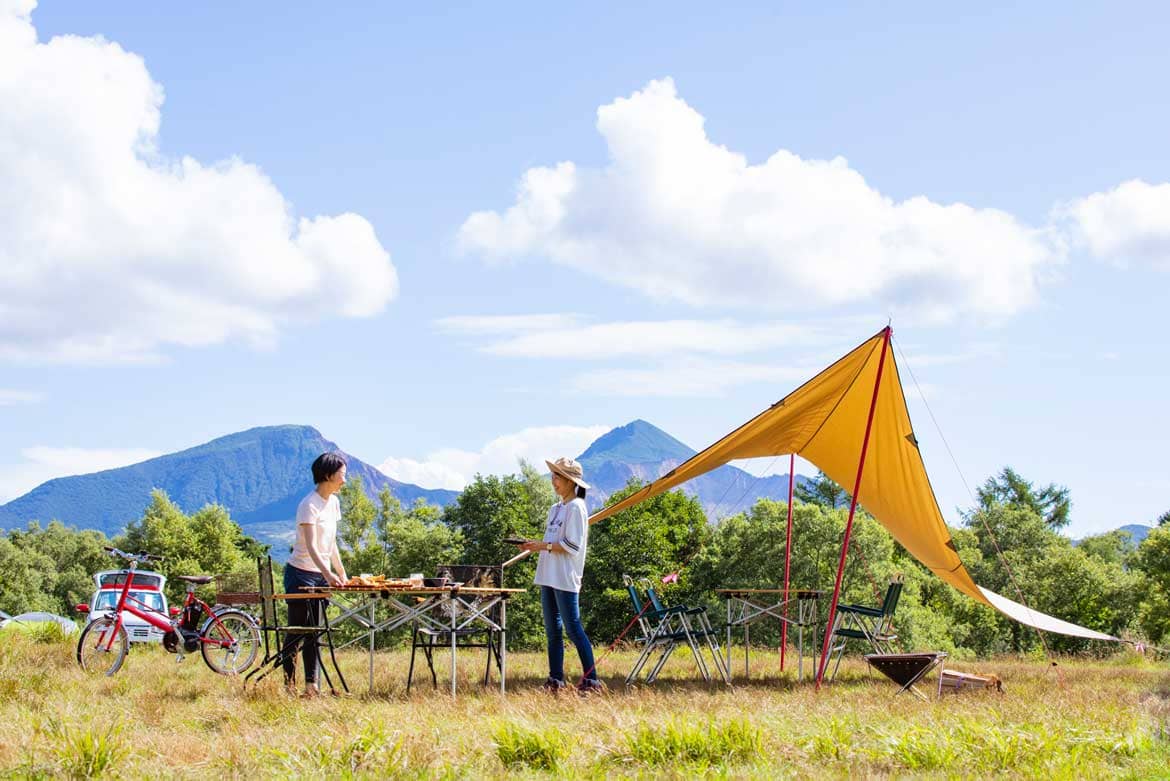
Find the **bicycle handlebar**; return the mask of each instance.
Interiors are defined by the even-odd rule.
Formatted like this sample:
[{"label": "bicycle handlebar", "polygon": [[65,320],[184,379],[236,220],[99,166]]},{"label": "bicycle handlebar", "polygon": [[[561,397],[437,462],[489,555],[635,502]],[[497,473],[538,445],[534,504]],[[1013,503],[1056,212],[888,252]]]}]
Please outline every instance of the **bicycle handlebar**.
[{"label": "bicycle handlebar", "polygon": [[136,554],[125,552],[113,547],[103,545],[103,549],[113,555],[124,559],[130,561],[141,563],[145,563],[153,561],[163,561],[164,557],[158,555],[142,552]]}]

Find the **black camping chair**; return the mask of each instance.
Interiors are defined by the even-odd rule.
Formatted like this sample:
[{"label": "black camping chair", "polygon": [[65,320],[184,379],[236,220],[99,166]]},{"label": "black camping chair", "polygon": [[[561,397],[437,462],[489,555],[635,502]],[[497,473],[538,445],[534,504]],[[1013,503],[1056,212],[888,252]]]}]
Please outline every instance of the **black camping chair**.
[{"label": "black camping chair", "polygon": [[[428,625],[416,621],[412,626],[411,659],[408,673],[407,692],[411,689],[417,651],[422,650],[432,677],[433,688],[438,688],[433,656],[435,649],[450,648],[452,641],[452,630],[444,625],[450,622],[450,614],[436,616],[438,620]],[[502,675],[499,632],[489,626],[478,623],[454,631],[456,648],[485,648],[487,652],[483,682],[486,687],[490,682],[490,672],[494,662],[498,673]],[[440,565],[435,575],[448,578],[449,582],[460,583],[465,587],[503,587],[503,568],[499,565]],[[500,624],[500,605],[489,608],[486,616],[495,624]],[[442,611],[444,605],[440,602],[434,610]]]},{"label": "black camping chair", "polygon": [[897,575],[891,580],[881,606],[877,607],[849,604],[839,604],[833,626],[829,653],[831,658],[836,652],[837,658],[831,680],[835,679],[848,640],[862,640],[869,644],[874,654],[890,654],[897,635],[893,630],[892,621],[903,586],[903,576]]},{"label": "black camping chair", "polygon": [[[310,613],[317,620],[309,625],[301,626],[282,624],[278,617],[271,556],[257,559],[259,589],[262,622],[261,629],[264,639],[265,659],[245,676],[246,681],[259,681],[275,670],[282,668],[286,655],[298,653],[302,643],[311,642],[318,644],[318,667],[330,690],[335,690],[325,662],[325,650],[327,649],[333,669],[343,690],[348,693],[348,687],[335,656],[332,631],[327,614],[327,598],[315,600],[316,610]],[[295,639],[300,641],[294,644],[290,642]]]}]

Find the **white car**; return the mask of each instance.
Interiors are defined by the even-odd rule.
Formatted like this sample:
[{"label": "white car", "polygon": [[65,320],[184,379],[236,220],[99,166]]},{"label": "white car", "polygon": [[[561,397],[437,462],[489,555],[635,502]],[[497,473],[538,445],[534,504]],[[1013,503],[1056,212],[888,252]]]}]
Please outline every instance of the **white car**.
[{"label": "white car", "polygon": [[[89,605],[80,607],[88,607],[88,623],[115,609],[130,570],[111,570],[100,572],[94,575],[96,589]],[[128,597],[138,602],[133,605],[142,611],[142,603],[159,612],[161,617],[169,618],[168,604],[164,591],[166,577],[156,572],[136,569]],[[130,643],[161,642],[164,632],[127,611],[123,611],[122,618]]]},{"label": "white car", "polygon": [[12,626],[18,628],[32,628],[39,624],[58,624],[66,636],[78,631],[77,625],[73,620],[51,613],[39,611],[35,611],[12,616],[5,613],[0,621],[0,628]]}]

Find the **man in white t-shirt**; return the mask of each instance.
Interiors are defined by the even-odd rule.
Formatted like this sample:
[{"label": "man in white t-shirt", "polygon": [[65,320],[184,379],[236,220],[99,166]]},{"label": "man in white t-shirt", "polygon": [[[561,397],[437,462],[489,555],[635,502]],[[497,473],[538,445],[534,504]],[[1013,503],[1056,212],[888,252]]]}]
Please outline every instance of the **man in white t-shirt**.
[{"label": "man in white t-shirt", "polygon": [[[307,587],[340,586],[348,580],[336,543],[337,527],[341,517],[338,492],[346,480],[346,461],[339,452],[321,454],[313,463],[311,469],[316,487],[298,505],[296,516],[296,536],[292,554],[284,570],[284,592],[290,594],[304,591]],[[303,636],[291,635],[282,650],[286,687],[295,692],[295,666],[297,647],[301,646],[305,672],[305,697],[315,697],[319,692],[317,681],[318,651],[316,641],[304,641]],[[289,626],[318,626],[323,600],[313,599],[288,600]]]},{"label": "man in white t-shirt", "polygon": [[540,553],[534,583],[541,587],[541,599],[548,646],[549,672],[544,688],[553,692],[565,687],[562,631],[567,634],[576,647],[584,672],[577,688],[583,693],[600,691],[603,687],[596,674],[592,646],[580,620],[579,595],[586,556],[589,529],[588,514],[584,499],[589,486],[584,481],[581,465],[573,459],[560,458],[555,461],[547,461],[554,489],[561,501],[550,509],[543,540],[520,543],[521,549]]}]

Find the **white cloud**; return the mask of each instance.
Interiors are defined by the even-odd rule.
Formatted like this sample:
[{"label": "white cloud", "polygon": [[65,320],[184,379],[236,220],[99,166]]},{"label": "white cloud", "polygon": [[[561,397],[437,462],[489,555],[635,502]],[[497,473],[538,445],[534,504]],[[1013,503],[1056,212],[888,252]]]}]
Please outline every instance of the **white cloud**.
[{"label": "white cloud", "polygon": [[1123,267],[1132,263],[1170,271],[1170,183],[1152,185],[1140,180],[1130,180],[1106,192],[1096,193],[1060,206],[1054,210],[1054,218],[1064,222],[1074,241],[1085,247],[1096,257]]},{"label": "white cloud", "polygon": [[487,346],[483,351],[497,355],[550,358],[571,354],[574,359],[598,359],[678,353],[741,354],[809,342],[817,338],[816,329],[807,326],[778,323],[746,324],[728,320],[714,321],[677,320],[669,321],[614,322],[569,328],[551,329],[516,336]]},{"label": "white cloud", "polygon": [[1006,317],[1035,301],[1040,280],[1062,259],[1060,242],[1046,232],[1027,227],[1003,211],[934,203],[921,195],[897,203],[870,186],[844,159],[806,160],[782,149],[758,166],[706,137],[703,117],[677,96],[672,80],[665,79],[598,109],[597,127],[608,146],[610,161],[604,169],[582,169],[570,162],[524,172],[515,204],[503,212],[474,212],[459,229],[459,247],[496,262],[537,254],[653,296],[699,305],[748,306],[759,309],[805,310],[873,301],[906,318],[944,320],[967,314],[992,319]]},{"label": "white cloud", "polygon": [[140,448],[120,449],[93,449],[70,447],[35,446],[21,451],[23,461],[0,469],[0,502],[7,502],[24,494],[50,479],[85,474],[117,468],[141,462],[162,455],[160,451]]},{"label": "white cloud", "polygon": [[477,335],[488,335],[509,334],[517,332],[538,332],[548,330],[561,330],[573,327],[580,321],[581,317],[571,314],[532,314],[528,315],[462,316],[451,316],[434,321],[441,331],[453,333]]},{"label": "white cloud", "polygon": [[271,343],[283,325],[332,316],[369,316],[381,310],[398,292],[397,272],[367,219],[352,213],[295,219],[291,206],[259,168],[235,158],[207,165],[188,157],[168,158],[157,148],[164,89],[152,79],[141,58],[100,37],[59,36],[40,44],[29,16],[35,3],[6,1],[0,7],[0,261],[5,277],[0,303],[0,359],[80,362],[157,360],[166,345],[203,346],[238,338],[259,346]]},{"label": "white cloud", "polygon": [[560,456],[576,457],[598,438],[612,429],[609,425],[581,426],[560,425],[527,428],[515,433],[504,435],[490,441],[478,452],[453,449],[437,450],[420,460],[398,457],[387,457],[378,468],[385,474],[395,479],[429,488],[445,488],[451,490],[461,490],[473,479],[475,474],[494,475],[515,474],[518,470],[518,461],[523,458],[543,472],[545,459],[553,459]]},{"label": "white cloud", "polygon": [[685,357],[647,367],[606,369],[579,374],[571,379],[572,389],[589,395],[641,397],[723,397],[732,387],[761,381],[786,387],[814,376],[822,367],[808,366],[794,367],[724,361]]},{"label": "white cloud", "polygon": [[0,406],[9,406],[23,404],[40,403],[44,398],[44,394],[39,392],[24,391],[9,389],[0,389]]}]

